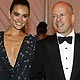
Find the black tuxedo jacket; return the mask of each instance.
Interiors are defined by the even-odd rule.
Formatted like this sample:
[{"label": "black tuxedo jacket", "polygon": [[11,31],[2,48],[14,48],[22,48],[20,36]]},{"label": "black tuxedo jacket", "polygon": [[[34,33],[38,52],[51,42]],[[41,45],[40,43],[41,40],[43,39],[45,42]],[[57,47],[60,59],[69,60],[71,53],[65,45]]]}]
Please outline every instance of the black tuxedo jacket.
[{"label": "black tuxedo jacket", "polygon": [[[45,80],[66,80],[65,78],[63,69],[61,60],[59,48],[57,40],[57,38],[56,34],[51,36],[50,36],[47,38],[38,42],[38,44],[37,44],[34,56],[31,70],[30,79],[31,80],[42,80],[42,76],[44,79]],[[80,80],[80,38],[79,34],[75,34],[75,38],[74,49],[74,53],[73,66],[71,75],[70,80]]]}]

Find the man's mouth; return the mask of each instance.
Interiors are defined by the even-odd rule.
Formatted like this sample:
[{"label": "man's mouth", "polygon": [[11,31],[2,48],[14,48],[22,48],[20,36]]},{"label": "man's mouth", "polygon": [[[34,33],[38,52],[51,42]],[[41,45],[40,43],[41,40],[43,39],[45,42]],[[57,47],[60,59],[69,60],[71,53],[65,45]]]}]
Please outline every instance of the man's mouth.
[{"label": "man's mouth", "polygon": [[64,24],[61,22],[56,22],[56,26],[59,27],[63,26]]}]

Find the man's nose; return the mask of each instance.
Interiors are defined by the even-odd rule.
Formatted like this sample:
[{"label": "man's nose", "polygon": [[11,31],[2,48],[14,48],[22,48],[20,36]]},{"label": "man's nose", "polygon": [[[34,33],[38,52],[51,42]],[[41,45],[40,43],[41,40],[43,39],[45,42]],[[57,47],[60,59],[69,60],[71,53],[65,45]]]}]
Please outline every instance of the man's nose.
[{"label": "man's nose", "polygon": [[57,16],[57,21],[60,21],[61,19],[61,17],[59,16]]}]

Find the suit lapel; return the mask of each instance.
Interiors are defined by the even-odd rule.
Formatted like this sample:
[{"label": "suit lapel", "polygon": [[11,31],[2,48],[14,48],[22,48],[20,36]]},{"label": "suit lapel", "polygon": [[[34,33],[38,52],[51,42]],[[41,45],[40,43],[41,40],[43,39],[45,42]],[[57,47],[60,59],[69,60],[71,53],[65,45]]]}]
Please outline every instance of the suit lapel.
[{"label": "suit lapel", "polygon": [[[53,64],[53,61],[55,61],[55,64],[58,65],[57,68],[57,73],[58,77],[62,80],[66,80],[65,79],[64,73],[61,61],[60,53],[58,44],[57,40],[57,36],[56,35],[52,36],[49,40],[49,42],[47,42],[47,44],[46,44],[49,55],[50,58]],[[74,52],[73,66],[70,80],[77,80],[76,77],[78,74],[80,70],[80,37],[77,33],[75,36]],[[48,44],[48,43],[49,43],[50,44]],[[53,65],[54,67],[54,64]]]},{"label": "suit lapel", "polygon": [[69,80],[77,80],[75,79],[77,75],[80,70],[80,36],[76,34],[75,39],[74,52],[73,67],[71,77],[71,79]]},{"label": "suit lapel", "polygon": [[[65,80],[63,69],[61,61],[60,53],[58,44],[57,40],[57,36],[55,35],[53,36],[52,36],[50,41],[46,44],[49,55],[49,56],[51,60],[53,65],[51,66],[54,66],[53,62],[54,63],[56,64],[57,70],[56,69],[57,73],[56,73],[61,80]],[[49,44],[48,45],[48,43],[49,43]]]}]

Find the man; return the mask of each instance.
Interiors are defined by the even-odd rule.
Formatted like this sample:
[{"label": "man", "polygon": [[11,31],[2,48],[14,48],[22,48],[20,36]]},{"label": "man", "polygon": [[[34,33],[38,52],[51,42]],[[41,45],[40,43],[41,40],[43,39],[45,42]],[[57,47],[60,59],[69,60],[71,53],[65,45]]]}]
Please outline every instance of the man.
[{"label": "man", "polygon": [[72,25],[74,21],[75,17],[73,13],[73,9],[71,5],[69,3],[61,1],[58,2],[54,5],[52,9],[53,11],[53,25],[56,32],[57,33],[41,41],[39,41],[36,47],[35,53],[34,56],[33,64],[32,64],[30,80],[42,80],[43,77],[44,79],[45,80],[80,80],[80,36],[77,34],[76,34]]}]

